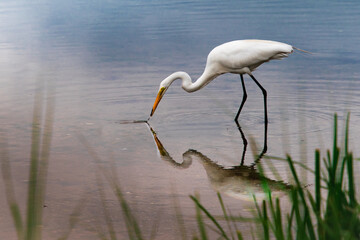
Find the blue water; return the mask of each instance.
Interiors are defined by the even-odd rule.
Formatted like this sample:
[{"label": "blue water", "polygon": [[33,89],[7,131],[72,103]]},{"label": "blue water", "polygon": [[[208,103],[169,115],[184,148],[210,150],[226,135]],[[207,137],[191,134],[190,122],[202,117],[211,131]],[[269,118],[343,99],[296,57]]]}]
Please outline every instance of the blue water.
[{"label": "blue water", "polygon": [[[282,157],[287,153],[312,168],[314,149],[319,148],[323,153],[332,145],[333,115],[337,111],[339,118],[339,135],[341,139],[346,115],[350,111],[350,148],[358,155],[360,108],[360,55],[359,38],[360,6],[357,1],[117,1],[64,1],[1,1],[0,6],[0,140],[6,144],[12,169],[16,196],[25,215],[33,113],[37,92],[43,101],[41,122],[45,124],[46,103],[53,102],[54,120],[47,185],[43,232],[44,239],[59,238],[78,202],[86,196],[87,202],[70,239],[98,239],[94,228],[106,227],[99,187],[98,171],[105,186],[107,209],[111,209],[112,221],[121,229],[116,231],[119,237],[126,234],[120,209],[115,196],[102,172],[115,172],[131,207],[141,221],[145,236],[149,236],[154,219],[158,219],[158,239],[167,239],[179,230],[176,218],[173,195],[178,198],[189,234],[196,227],[194,205],[187,195],[198,192],[209,210],[220,213],[215,191],[223,191],[225,202],[233,212],[247,213],[252,203],[237,198],[214,179],[214,170],[209,170],[208,159],[226,168],[239,165],[243,151],[243,140],[233,120],[241,101],[242,91],[239,76],[229,74],[221,76],[199,92],[188,94],[181,89],[179,82],[175,82],[167,92],[150,123],[162,145],[175,161],[182,162],[184,153],[193,148],[207,158],[195,158],[184,170],[177,167],[170,161],[159,156],[156,143],[146,124],[120,124],[121,122],[147,119],[162,79],[176,71],[186,71],[195,79],[200,76],[204,68],[207,54],[218,44],[237,39],[266,39],[284,42],[313,53],[294,52],[289,58],[264,64],[254,74],[268,92],[269,127],[268,140],[268,155]],[[249,143],[244,165],[251,165],[263,146],[263,103],[261,92],[249,77],[245,76],[248,94],[248,99],[240,117],[240,124]],[[0,237],[14,238],[15,233],[6,199],[1,197]],[[263,163],[270,177],[282,176],[285,180],[292,182],[285,162],[273,161]],[[301,170],[303,184],[311,183],[312,174]],[[5,192],[5,185],[0,183],[0,191]],[[248,225],[239,225],[247,233]],[[271,165],[277,169],[278,174],[273,173]],[[96,156],[101,159],[101,164],[95,160]]]}]

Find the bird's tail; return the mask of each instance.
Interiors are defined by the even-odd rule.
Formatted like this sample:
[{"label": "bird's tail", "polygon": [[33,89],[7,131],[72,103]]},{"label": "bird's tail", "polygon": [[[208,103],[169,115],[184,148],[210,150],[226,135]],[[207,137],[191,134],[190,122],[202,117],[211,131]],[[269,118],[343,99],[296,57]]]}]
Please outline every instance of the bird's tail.
[{"label": "bird's tail", "polygon": [[293,47],[295,49],[302,52],[309,54],[313,54],[314,53],[304,50],[303,50],[299,48]]}]

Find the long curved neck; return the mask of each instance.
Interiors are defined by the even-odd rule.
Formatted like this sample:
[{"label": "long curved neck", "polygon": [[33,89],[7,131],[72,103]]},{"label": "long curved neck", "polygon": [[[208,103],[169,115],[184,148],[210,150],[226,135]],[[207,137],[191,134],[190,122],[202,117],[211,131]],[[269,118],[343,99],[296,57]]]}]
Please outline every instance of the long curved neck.
[{"label": "long curved neck", "polygon": [[189,92],[193,92],[199,90],[216,77],[217,76],[209,76],[206,71],[194,82],[192,82],[192,80],[190,76],[185,72],[183,72],[179,71],[172,74],[165,79],[163,81],[164,84],[168,86],[174,81],[178,79],[182,79],[182,87],[185,91]]}]

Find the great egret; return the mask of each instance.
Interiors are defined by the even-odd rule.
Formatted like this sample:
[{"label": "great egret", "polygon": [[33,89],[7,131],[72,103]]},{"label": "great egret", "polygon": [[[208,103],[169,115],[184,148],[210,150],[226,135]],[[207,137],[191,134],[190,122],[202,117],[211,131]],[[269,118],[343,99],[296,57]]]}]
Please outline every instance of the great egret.
[{"label": "great egret", "polygon": [[292,53],[294,48],[290,45],[276,41],[262,40],[237,40],[235,41],[228,42],[214,48],[208,55],[205,69],[202,75],[194,82],[192,82],[191,77],[185,72],[176,72],[167,77],[160,83],[160,87],[149,118],[153,115],[160,101],[169,87],[175,80],[180,79],[182,80],[182,88],[188,92],[194,92],[204,87],[218,76],[227,73],[240,74],[243,91],[243,98],[235,118],[236,122],[247,98],[247,95],[244,81],[243,74],[248,74],[256,83],[263,93],[264,101],[265,127],[268,121],[267,114],[267,105],[266,100],[267,92],[255,78],[252,73],[256,68],[265,62],[275,59],[282,59]]}]

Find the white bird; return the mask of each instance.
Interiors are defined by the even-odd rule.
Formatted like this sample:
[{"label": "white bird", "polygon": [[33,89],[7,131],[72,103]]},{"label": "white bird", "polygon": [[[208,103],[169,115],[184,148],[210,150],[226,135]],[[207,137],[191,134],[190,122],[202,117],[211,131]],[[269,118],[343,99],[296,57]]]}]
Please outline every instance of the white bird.
[{"label": "white bird", "polygon": [[[295,48],[290,45],[276,41],[262,40],[237,40],[235,41],[228,42],[214,48],[208,55],[205,69],[202,75],[194,82],[192,82],[191,77],[185,72],[176,72],[167,77],[160,83],[160,87],[149,118],[153,115],[160,101],[169,87],[175,80],[180,79],[182,80],[182,88],[188,92],[194,92],[204,87],[218,76],[227,73],[240,74],[243,91],[243,98],[238,111],[235,118],[236,123],[247,97],[243,74],[248,74],[255,82],[262,91],[264,99],[265,136],[266,135],[268,119],[267,114],[267,104],[266,102],[267,92],[255,78],[252,73],[257,67],[264,63],[274,59],[282,59],[292,53]],[[297,50],[304,51],[299,49]]]}]

